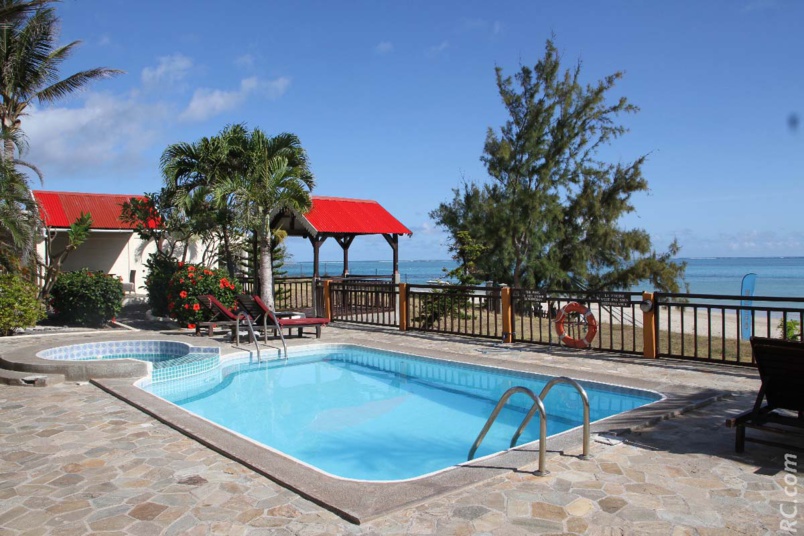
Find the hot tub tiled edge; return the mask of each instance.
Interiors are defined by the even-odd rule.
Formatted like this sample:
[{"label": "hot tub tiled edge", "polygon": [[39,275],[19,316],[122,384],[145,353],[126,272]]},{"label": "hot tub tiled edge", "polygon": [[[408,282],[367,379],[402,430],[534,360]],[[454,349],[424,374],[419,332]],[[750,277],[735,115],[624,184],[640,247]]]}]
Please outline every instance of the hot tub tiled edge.
[{"label": "hot tub tiled edge", "polygon": [[0,355],[0,369],[20,372],[62,375],[66,381],[88,381],[94,378],[140,378],[148,375],[151,364],[144,361],[126,357],[115,359],[79,360],[91,356],[118,353],[122,354],[149,353],[157,349],[176,356],[186,355],[191,349],[200,353],[212,352],[219,353],[218,348],[197,347],[186,342],[157,340],[104,340],[52,347],[48,346],[35,348],[22,352],[10,352]]}]

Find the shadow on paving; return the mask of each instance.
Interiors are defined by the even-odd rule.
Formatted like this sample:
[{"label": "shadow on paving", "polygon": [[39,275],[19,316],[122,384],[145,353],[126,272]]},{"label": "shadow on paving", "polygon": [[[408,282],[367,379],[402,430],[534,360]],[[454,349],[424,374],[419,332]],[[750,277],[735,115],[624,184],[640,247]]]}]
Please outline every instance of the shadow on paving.
[{"label": "shadow on paving", "polygon": [[[685,414],[680,418],[667,420],[640,430],[633,431],[622,436],[624,442],[643,449],[669,452],[675,454],[712,456],[756,467],[755,474],[774,475],[784,471],[786,455],[794,450],[747,442],[744,453],[736,453],[735,448],[735,429],[725,426],[725,420],[753,407],[754,395],[740,395],[729,397]],[[779,441],[779,435],[755,430],[747,430],[748,436]],[[804,447],[804,438],[787,437],[783,440],[800,448]]]}]

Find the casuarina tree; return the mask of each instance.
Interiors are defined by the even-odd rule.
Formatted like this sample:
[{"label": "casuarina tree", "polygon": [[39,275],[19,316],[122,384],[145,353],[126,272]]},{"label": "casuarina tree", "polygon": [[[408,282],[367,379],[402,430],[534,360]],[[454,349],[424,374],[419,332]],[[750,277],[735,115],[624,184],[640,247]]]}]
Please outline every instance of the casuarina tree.
[{"label": "casuarina tree", "polygon": [[625,229],[619,220],[634,209],[630,196],[649,189],[642,172],[646,157],[642,155],[630,162],[606,163],[600,151],[628,131],[618,120],[639,110],[624,97],[612,98],[610,94],[623,73],[617,72],[589,85],[581,82],[581,63],[564,70],[558,50],[551,39],[547,41],[543,57],[532,67],[522,66],[514,76],[504,76],[502,68],[496,68],[497,88],[509,117],[498,131],[488,129],[482,159],[490,178],[482,183],[466,183],[453,191],[453,198],[430,213],[432,218],[449,232],[454,242],[471,240],[488,248],[476,261],[476,271],[499,282],[526,287],[611,289],[626,288],[640,281],[649,281],[658,289],[677,291],[679,277],[683,275],[684,265],[672,261],[679,248],[674,241],[663,254],[653,250],[649,234],[641,229]]}]

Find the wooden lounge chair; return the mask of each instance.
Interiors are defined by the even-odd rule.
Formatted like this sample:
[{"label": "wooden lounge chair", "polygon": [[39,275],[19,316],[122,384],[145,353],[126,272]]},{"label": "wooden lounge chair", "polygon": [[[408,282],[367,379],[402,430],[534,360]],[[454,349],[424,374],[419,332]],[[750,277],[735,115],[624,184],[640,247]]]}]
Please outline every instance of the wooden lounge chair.
[{"label": "wooden lounge chair", "polygon": [[224,305],[213,295],[201,295],[196,297],[202,307],[212,312],[213,316],[211,320],[206,322],[200,322],[196,324],[195,332],[198,336],[203,327],[208,328],[208,336],[212,337],[215,326],[227,326],[231,328],[233,340],[239,344],[240,336],[240,326],[248,327],[248,320],[245,312],[233,312]]},{"label": "wooden lounge chair", "polygon": [[262,326],[263,332],[267,343],[267,337],[268,329],[279,329],[288,328],[290,334],[295,327],[298,331],[299,338],[303,335],[303,328],[308,327],[315,327],[316,338],[320,338],[321,334],[321,328],[331,321],[327,318],[283,318],[277,314],[272,313],[259,296],[253,295],[242,294],[237,297],[237,301],[241,309],[250,315],[256,325]]},{"label": "wooden lounge chair", "polygon": [[784,435],[804,437],[804,367],[804,343],[756,337],[751,337],[751,343],[754,357],[757,364],[762,383],[753,409],[726,421],[727,426],[736,428],[736,452],[743,452],[746,441],[804,451],[800,446],[746,437],[746,427]]}]

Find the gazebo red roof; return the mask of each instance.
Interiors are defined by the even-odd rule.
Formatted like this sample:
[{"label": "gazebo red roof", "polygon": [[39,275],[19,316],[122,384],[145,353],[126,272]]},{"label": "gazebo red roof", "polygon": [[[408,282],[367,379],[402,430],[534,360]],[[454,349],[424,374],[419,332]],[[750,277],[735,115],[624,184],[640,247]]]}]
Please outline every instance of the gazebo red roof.
[{"label": "gazebo red roof", "polygon": [[313,208],[302,217],[316,233],[337,234],[385,234],[412,235],[411,231],[395,218],[383,207],[377,201],[334,197],[312,196]]},{"label": "gazebo red roof", "polygon": [[140,195],[103,194],[69,192],[61,192],[34,190],[33,194],[38,203],[42,219],[49,228],[68,228],[80,216],[81,212],[91,213],[93,221],[91,228],[96,229],[119,230],[131,230],[133,226],[119,221],[122,209],[121,205],[132,198],[145,198]]}]

